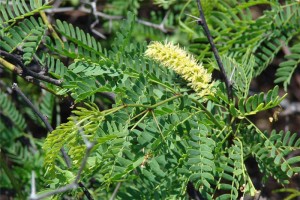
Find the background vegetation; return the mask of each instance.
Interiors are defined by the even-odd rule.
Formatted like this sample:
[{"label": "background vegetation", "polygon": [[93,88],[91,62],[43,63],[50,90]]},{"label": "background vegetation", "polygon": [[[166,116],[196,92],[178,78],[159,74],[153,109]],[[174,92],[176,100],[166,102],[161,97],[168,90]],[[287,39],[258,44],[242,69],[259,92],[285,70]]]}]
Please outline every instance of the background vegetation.
[{"label": "background vegetation", "polygon": [[[299,44],[300,20],[300,5],[298,1],[232,0],[201,0],[203,13],[224,67],[224,72],[216,60],[203,25],[204,18],[199,16],[197,1],[153,0],[59,1],[47,2],[40,0],[0,1],[0,133],[1,157],[0,198],[29,199],[53,198],[58,199],[199,199],[275,198],[299,198],[300,177],[299,134],[299,76],[300,48]],[[188,81],[155,59],[145,56],[148,44],[154,41],[169,41],[189,51],[213,77],[213,93],[204,97],[197,95]],[[178,66],[187,64],[174,58]]]}]

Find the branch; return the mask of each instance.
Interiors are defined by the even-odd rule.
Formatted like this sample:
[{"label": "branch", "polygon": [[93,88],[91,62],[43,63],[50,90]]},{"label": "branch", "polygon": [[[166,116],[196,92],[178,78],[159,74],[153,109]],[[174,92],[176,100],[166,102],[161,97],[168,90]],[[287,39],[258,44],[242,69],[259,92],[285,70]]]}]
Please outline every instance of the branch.
[{"label": "branch", "polygon": [[[49,132],[52,132],[54,130],[50,124],[47,118],[39,111],[37,107],[33,105],[33,104],[25,95],[20,89],[16,83],[14,83],[12,87],[13,90],[17,92],[17,94],[23,98],[24,100],[30,107],[38,117],[42,120],[46,127]],[[64,150],[65,149],[61,149],[62,154],[66,163],[68,167],[71,167],[71,163],[69,158]]]},{"label": "branch", "polygon": [[112,195],[109,200],[114,200],[122,183],[120,182],[119,182],[114,190],[113,194]]},{"label": "branch", "polygon": [[53,78],[46,76],[43,75],[32,71],[27,69],[25,71],[24,69],[25,75],[33,76],[32,77],[34,78],[50,83],[57,86],[61,86],[62,80],[53,79]]},{"label": "branch", "polygon": [[53,94],[57,95],[55,91],[47,87],[42,83],[38,80],[28,77],[23,74],[23,70],[9,62],[0,57],[0,65],[13,72],[16,73],[24,79],[29,82],[39,86],[40,87]]},{"label": "branch", "polygon": [[33,105],[33,104],[25,95],[20,89],[16,83],[14,83],[12,87],[13,90],[16,91],[17,94],[23,98],[25,102],[29,105],[36,115],[38,115],[38,117],[42,120],[49,132],[52,132],[53,130],[52,126],[50,124],[47,119],[43,114],[39,112],[38,108]]},{"label": "branch", "polygon": [[208,27],[201,4],[200,0],[196,0],[197,2],[198,8],[200,15],[200,19],[198,19],[198,24],[202,26],[207,37],[213,52],[214,56],[216,60],[226,85],[227,93],[229,99],[232,100],[233,98],[232,86],[226,74],[223,64],[219,55],[219,53],[216,47],[211,34]]},{"label": "branch", "polygon": [[34,176],[32,179],[32,191],[33,191],[30,196],[30,200],[38,200],[49,197],[53,195],[68,191],[69,190],[75,189],[79,187],[78,186],[85,188],[84,193],[89,200],[93,200],[92,196],[91,195],[81,182],[79,182],[80,178],[80,177],[85,166],[86,166],[87,160],[92,149],[94,145],[94,143],[89,142],[85,136],[80,132],[82,136],[87,148],[86,151],[85,155],[82,161],[80,168],[77,173],[75,180],[71,183],[62,187],[56,189],[52,191],[48,192],[38,195],[35,192],[35,185]]},{"label": "branch", "polygon": [[[40,11],[39,13],[43,21],[48,28],[49,31],[53,37],[53,38],[57,39],[61,44],[63,48],[64,44],[63,42],[56,32],[52,25],[49,21],[44,11]],[[35,0],[36,4],[38,1],[39,0]]]},{"label": "branch", "polygon": [[283,40],[280,40],[282,46],[282,50],[285,56],[289,55],[293,54],[292,53],[290,49],[287,45]]},{"label": "branch", "polygon": [[[170,12],[167,12],[162,22],[158,24],[143,20],[139,19],[135,20],[139,23],[146,26],[159,30],[165,33],[172,31],[171,29],[167,28],[164,26],[164,22],[165,22],[169,13]],[[87,8],[82,5],[81,6],[77,8],[71,7],[56,8],[50,9],[45,10],[45,12],[50,13],[55,13],[72,11],[77,10],[86,13],[90,14],[92,10]],[[95,9],[93,13],[94,15],[95,16],[100,17],[107,20],[111,21],[115,20],[119,20],[126,19],[124,18],[126,17],[122,16],[109,15],[99,11],[95,11]],[[103,33],[102,36],[99,36],[103,38]],[[94,7],[90,5],[92,8]]]},{"label": "branch", "polygon": [[[20,75],[23,73],[23,70],[14,65],[10,63],[4,59],[0,57],[0,64],[6,68],[7,69]],[[1,54],[1,49],[0,51],[0,56]]]},{"label": "branch", "polygon": [[[74,182],[70,184],[53,191],[39,195],[36,195],[35,182],[35,175],[33,171],[32,178],[32,189],[30,199],[34,200],[41,199],[48,197],[55,194],[63,192],[68,190],[73,189],[78,187],[78,185],[83,188],[84,188],[84,192],[88,199],[90,200],[92,199],[91,195],[88,191],[83,184],[83,183],[79,182],[80,176],[87,162],[87,159],[89,155],[92,148],[93,148],[94,144],[88,141],[82,133],[82,136],[87,147],[86,153],[84,157]],[[12,87],[13,90],[17,92],[17,94],[21,96],[24,100],[31,108],[34,112],[43,122],[46,126],[49,132],[50,132],[54,131],[48,120],[33,104],[25,95],[20,89],[16,83],[14,83]],[[71,165],[70,159],[63,148],[61,150],[64,159],[69,169]]]},{"label": "branch", "polygon": [[[62,80],[53,79],[53,78],[34,72],[25,67],[19,56],[12,54],[2,50],[0,50],[0,56],[2,56],[8,60],[11,62],[9,62],[5,60],[0,57],[0,64],[4,65],[3,66],[11,71],[15,72],[20,76],[24,76],[28,75],[39,80],[41,80],[52,84],[57,86],[61,86]],[[14,63],[20,66],[22,69],[19,68],[13,64],[11,63]]]},{"label": "branch", "polygon": [[79,187],[81,187],[84,193],[88,200],[93,200],[93,198],[88,190],[82,182],[80,182],[78,183]]}]

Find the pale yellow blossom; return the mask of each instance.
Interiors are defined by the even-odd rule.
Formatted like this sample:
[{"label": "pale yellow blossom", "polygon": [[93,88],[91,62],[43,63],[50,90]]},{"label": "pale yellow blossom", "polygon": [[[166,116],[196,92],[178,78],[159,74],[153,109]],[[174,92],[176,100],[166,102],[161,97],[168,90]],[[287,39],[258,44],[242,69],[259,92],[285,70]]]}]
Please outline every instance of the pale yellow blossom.
[{"label": "pale yellow blossom", "polygon": [[164,66],[173,70],[182,77],[189,82],[188,85],[193,89],[194,89],[197,94],[202,97],[213,93],[213,88],[212,90],[213,85],[211,81],[211,74],[207,72],[207,70],[203,67],[202,63],[198,63],[194,57],[186,51],[178,46],[174,45],[169,42],[164,43],[156,42],[152,42],[148,47],[145,53],[146,56],[160,63]]}]

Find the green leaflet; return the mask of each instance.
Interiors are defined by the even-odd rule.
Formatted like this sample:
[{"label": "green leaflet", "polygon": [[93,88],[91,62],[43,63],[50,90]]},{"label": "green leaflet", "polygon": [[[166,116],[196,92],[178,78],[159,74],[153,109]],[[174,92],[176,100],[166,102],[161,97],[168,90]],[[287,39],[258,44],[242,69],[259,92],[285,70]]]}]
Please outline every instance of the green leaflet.
[{"label": "green leaflet", "polygon": [[23,56],[24,64],[27,65],[30,63],[42,40],[44,36],[45,32],[47,28],[39,17],[38,20],[37,20],[32,17],[29,18],[31,19],[26,19],[19,24],[19,25],[9,29],[9,34],[6,34],[0,42],[1,47],[2,47],[7,51],[11,53],[17,50],[17,48],[18,48],[22,47],[24,52]]},{"label": "green leaflet", "polygon": [[254,65],[255,63],[254,56],[250,54],[250,51],[246,51],[248,52],[242,58],[243,63],[238,63],[235,59],[231,58],[228,56],[222,56],[222,61],[225,67],[226,73],[232,85],[232,86],[235,90],[236,95],[240,98],[244,97],[244,98],[248,96],[248,94],[250,87],[251,80],[253,79]]},{"label": "green leaflet", "polygon": [[285,91],[287,91],[287,87],[290,83],[292,76],[294,72],[298,66],[300,62],[299,56],[300,50],[300,44],[295,44],[294,46],[290,48],[291,52],[291,54],[290,55],[286,55],[285,57],[287,60],[283,62],[279,65],[279,67],[276,72],[276,77],[277,77],[274,82],[277,83],[283,82],[284,87]]},{"label": "green leaflet", "polygon": [[[249,153],[253,154],[257,161],[259,165],[260,169],[264,175],[264,179],[267,179],[270,175],[276,179],[280,182],[289,183],[289,177],[291,177],[296,173],[298,173],[299,169],[295,164],[300,162],[299,157],[286,158],[286,156],[296,149],[299,149],[300,139],[296,139],[295,133],[290,135],[290,132],[282,132],[284,131],[277,132],[273,130],[268,138],[265,133],[259,132],[254,131],[250,134],[245,137],[245,142],[249,142],[251,149]],[[256,133],[262,136],[257,137]],[[271,151],[266,150],[270,149]],[[289,146],[286,145],[289,144]]]},{"label": "green leaflet", "polygon": [[201,129],[199,130],[192,130],[190,131],[190,135],[193,141],[189,142],[191,147],[188,151],[189,158],[187,162],[188,165],[190,165],[190,170],[193,172],[189,179],[194,182],[196,182],[196,185],[204,185],[204,186],[209,188],[211,187],[209,182],[214,182],[214,177],[211,175],[215,172],[216,168],[215,164],[213,161],[214,159],[213,150],[215,147],[215,142],[209,138],[207,136],[207,129],[204,125],[200,125]]},{"label": "green leaflet", "polygon": [[45,3],[41,0],[38,1],[30,0],[30,6],[28,6],[26,2],[23,0],[13,0],[9,2],[13,3],[12,4],[12,8],[9,4],[4,3],[6,4],[1,3],[0,6],[0,11],[2,15],[0,15],[0,24],[4,24],[4,27],[9,26],[9,24],[14,23],[27,17],[34,15],[34,14],[51,7],[47,5],[49,1],[45,1]]},{"label": "green leaflet", "polygon": [[14,125],[15,126],[21,130],[21,131],[26,128],[26,124],[25,119],[22,114],[17,109],[15,105],[8,96],[4,93],[0,91],[0,102],[1,114],[2,114],[10,120]]},{"label": "green leaflet", "polygon": [[95,134],[104,118],[102,114],[95,105],[87,105],[90,110],[82,107],[72,112],[78,116],[73,116],[69,118],[69,122],[62,124],[49,134],[47,138],[43,147],[46,152],[45,166],[47,169],[47,173],[50,173],[50,177],[55,167],[55,161],[58,157],[61,148],[65,145],[67,146],[69,150],[68,153],[72,159],[75,166],[79,167],[82,158],[85,151],[85,146],[82,138],[80,134],[84,134],[89,140],[93,141],[95,137]]},{"label": "green leaflet", "polygon": [[278,91],[279,87],[277,86],[276,85],[274,89],[269,91],[265,97],[264,93],[256,94],[247,98],[243,98],[239,99],[238,104],[238,108],[236,108],[232,105],[230,106],[230,110],[233,116],[236,117],[241,118],[241,119],[247,116],[257,114],[255,113],[259,112],[278,106],[283,99],[284,99],[286,95],[282,96],[284,97],[279,97],[278,95]]}]

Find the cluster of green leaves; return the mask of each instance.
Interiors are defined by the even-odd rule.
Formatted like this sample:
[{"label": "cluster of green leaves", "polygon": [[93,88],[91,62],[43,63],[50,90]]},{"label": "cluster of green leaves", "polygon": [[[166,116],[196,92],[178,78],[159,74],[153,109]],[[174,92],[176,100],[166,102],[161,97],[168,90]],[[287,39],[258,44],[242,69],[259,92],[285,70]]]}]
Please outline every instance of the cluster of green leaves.
[{"label": "cluster of green leaves", "polygon": [[[26,129],[27,125],[25,119],[24,114],[19,111],[19,109],[11,99],[8,95],[1,91],[0,92],[0,133],[0,142],[1,152],[0,156],[1,168],[1,173],[2,175],[0,179],[1,184],[0,186],[2,189],[6,189],[15,188],[18,194],[19,198],[26,198],[30,189],[28,183],[30,179],[32,169],[35,170],[38,175],[41,176],[44,174],[43,169],[41,166],[43,163],[43,159],[44,155],[41,151],[42,142],[38,139],[34,139],[31,134],[25,134]],[[14,163],[10,168],[5,164],[8,161]],[[24,188],[20,185],[25,185],[28,186]],[[26,143],[30,143],[30,147],[27,146]]]},{"label": "cluster of green leaves", "polygon": [[285,58],[287,59],[286,61],[281,63],[278,68],[276,74],[277,80],[276,78],[275,83],[278,83],[283,82],[284,88],[286,91],[287,89],[287,87],[291,80],[292,76],[294,73],[300,62],[299,57],[300,49],[300,45],[298,44],[296,44],[290,48],[291,52],[291,54],[290,55],[286,55]]},{"label": "cluster of green leaves", "polygon": [[[144,53],[148,43],[135,41],[136,19],[134,14],[129,12],[108,51],[93,36],[67,22],[57,20],[53,26],[58,35],[47,35],[48,25],[44,20],[31,17],[38,11],[48,8],[47,4],[31,2],[32,11],[17,13],[27,4],[22,1],[13,1],[12,8],[8,6],[2,8],[1,13],[16,13],[16,15],[3,15],[1,30],[0,49],[14,54],[17,49],[22,52],[25,67],[38,63],[53,78],[63,80],[62,85],[58,86],[47,83],[48,90],[55,94],[45,93],[39,99],[41,112],[59,124],[53,132],[49,133],[43,144],[43,153],[30,157],[29,150],[19,143],[12,145],[16,140],[25,135],[27,124],[25,118],[30,119],[32,114],[17,107],[4,91],[0,93],[1,120],[0,124],[1,136],[1,151],[15,163],[23,159],[26,164],[35,159],[35,166],[26,166],[26,182],[29,178],[29,170],[36,170],[41,179],[40,193],[56,189],[74,181],[86,152],[85,138],[96,144],[89,155],[80,180],[87,185],[92,181],[98,186],[88,186],[89,191],[95,199],[111,196],[116,186],[122,184],[116,196],[122,199],[187,199],[186,188],[190,181],[205,199],[234,199],[246,195],[255,195],[257,191],[248,172],[245,162],[251,158],[255,159],[265,181],[271,176],[281,183],[288,183],[289,179],[300,172],[300,156],[288,157],[292,152],[300,149],[300,140],[297,135],[281,131],[268,133],[260,130],[250,121],[249,116],[279,106],[284,97],[279,97],[278,85],[268,92],[249,96],[250,81],[265,69],[282,46],[281,40],[287,43],[293,39],[298,32],[298,4],[292,3],[282,6],[276,1],[245,1],[225,0],[215,5],[208,1],[204,1],[208,22],[221,53],[227,75],[232,83],[236,102],[227,98],[224,82],[219,82],[215,86],[215,93],[206,100],[198,98],[183,80],[172,71],[145,57]],[[55,111],[55,95],[64,98],[68,97],[74,99],[75,107],[66,123],[60,124]],[[212,69],[216,68],[214,63],[207,61],[213,57],[204,35],[199,34],[190,49],[199,55],[199,59]],[[286,77],[285,68],[292,72],[298,62],[296,56],[299,46],[295,45],[287,61],[282,64],[278,72],[281,81],[289,82],[290,76]],[[267,4],[272,8],[258,19],[254,21],[249,10],[252,5]],[[166,9],[177,9],[176,1],[154,1]],[[72,166],[68,168],[59,153],[63,147],[72,161]],[[195,33],[187,21],[179,19],[180,26],[187,32]],[[4,169],[5,175],[5,187],[15,186],[8,171]],[[180,4],[194,15],[194,2],[189,1]],[[28,134],[34,150],[39,151],[41,145]],[[105,106],[105,93],[115,96],[114,100]],[[82,192],[77,190],[70,193],[78,199]],[[139,1],[132,1],[135,11],[139,6]],[[22,173],[16,168],[16,179]],[[124,2],[114,1],[116,6],[118,2],[127,8]],[[44,158],[44,166],[38,166]],[[21,151],[21,157],[15,156]],[[53,198],[60,198],[61,193]]]},{"label": "cluster of green leaves", "polygon": [[[33,169],[40,179],[44,173],[42,166],[44,155],[41,150],[42,141],[36,138],[32,137],[32,133],[30,130],[28,121],[33,121],[32,126],[43,126],[36,117],[31,109],[27,109],[19,98],[11,98],[11,91],[8,87],[13,83],[9,80],[10,74],[5,72],[0,90],[0,122],[1,172],[0,186],[2,191],[13,189],[13,193],[17,192],[19,199],[26,199],[30,191],[30,187],[29,183],[31,178],[31,173]],[[34,15],[50,7],[47,2],[37,1],[32,0],[28,4],[24,1],[15,0],[0,4],[0,49],[10,53],[15,53],[23,50],[23,54],[22,58],[25,65],[29,65],[40,45],[46,30],[46,27],[40,18],[33,18]],[[54,99],[53,95],[46,93],[47,94],[36,96],[40,103],[40,109],[51,118]],[[33,93],[37,89],[27,86],[27,89]]]},{"label": "cluster of green leaves", "polygon": [[[260,0],[246,1],[241,1],[233,0],[231,1],[221,1],[215,6],[207,17],[209,27],[212,33],[219,51],[221,55],[228,55],[240,62],[243,55],[249,50],[255,57],[254,76],[258,76],[270,64],[281,48],[285,45],[289,45],[294,37],[300,32],[299,22],[300,20],[299,3],[294,1],[285,1],[285,5],[281,5],[278,1],[264,1]],[[197,32],[193,32],[194,36],[190,49],[192,51],[198,56],[198,59],[208,63],[213,57],[205,35]],[[263,14],[256,19],[254,19],[253,14],[250,10],[252,6],[260,5],[264,4],[270,8],[269,10],[265,10]],[[286,80],[285,86],[289,82],[290,78],[288,78],[290,74],[286,71],[285,75],[279,70],[277,74],[278,78],[281,77],[282,82]],[[293,72],[292,68],[289,72]],[[281,80],[277,78],[277,82]],[[195,10],[193,10],[196,16]]]},{"label": "cluster of green leaves", "polygon": [[1,4],[0,11],[1,9],[0,25],[1,29],[3,29],[7,30],[12,26],[18,21],[31,16],[37,13],[50,7],[51,6],[47,6],[48,2],[44,2],[41,0],[36,1],[34,0],[30,0],[30,4],[29,5],[23,0],[13,0],[9,3],[12,3],[12,7],[11,9],[11,4],[1,2]]},{"label": "cluster of green leaves", "polygon": [[44,23],[42,21],[40,17],[38,21],[31,16],[30,19],[26,19],[16,26],[13,26],[15,27],[9,29],[9,31],[10,35],[4,35],[3,37],[3,41],[0,41],[0,44],[3,49],[10,53],[14,52],[18,48],[22,47],[24,52],[23,56],[24,64],[26,65],[30,63],[33,57],[33,56],[41,42],[45,33],[46,28],[45,27]]}]

